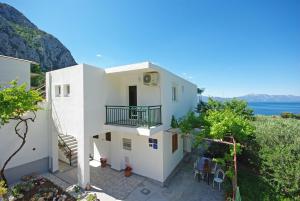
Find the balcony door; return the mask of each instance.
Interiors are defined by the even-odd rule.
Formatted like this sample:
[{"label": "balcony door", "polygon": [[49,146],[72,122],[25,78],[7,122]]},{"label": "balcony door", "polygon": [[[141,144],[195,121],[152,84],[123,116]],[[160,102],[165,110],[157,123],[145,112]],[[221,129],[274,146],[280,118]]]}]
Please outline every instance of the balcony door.
[{"label": "balcony door", "polygon": [[129,112],[129,118],[132,119],[137,119],[137,107],[136,109],[137,103],[137,86],[129,86],[129,106],[131,106],[133,107],[130,107]]}]

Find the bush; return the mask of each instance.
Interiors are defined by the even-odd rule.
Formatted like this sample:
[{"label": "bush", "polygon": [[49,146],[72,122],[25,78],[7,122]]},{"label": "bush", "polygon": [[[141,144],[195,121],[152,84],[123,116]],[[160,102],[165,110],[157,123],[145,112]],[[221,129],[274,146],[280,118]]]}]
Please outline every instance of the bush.
[{"label": "bush", "polygon": [[7,190],[7,189],[4,181],[2,180],[0,180],[0,198],[4,196],[5,194],[6,196]]},{"label": "bush", "polygon": [[276,192],[286,197],[300,200],[300,145],[300,121],[293,119],[289,119],[266,117],[258,117],[254,124],[256,128],[255,136],[256,138],[256,142],[259,148],[257,153],[260,161],[260,171],[262,176],[268,184],[274,188]]},{"label": "bush", "polygon": [[289,112],[283,112],[282,114],[281,112],[281,117],[284,118],[293,118],[294,116],[294,114]]}]

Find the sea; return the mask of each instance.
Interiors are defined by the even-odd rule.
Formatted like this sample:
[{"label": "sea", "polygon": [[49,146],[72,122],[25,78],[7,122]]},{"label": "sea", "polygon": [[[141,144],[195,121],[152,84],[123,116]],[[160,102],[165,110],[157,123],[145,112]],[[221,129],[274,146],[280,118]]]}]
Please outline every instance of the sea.
[{"label": "sea", "polygon": [[275,102],[250,102],[249,101],[248,106],[254,110],[254,114],[259,115],[279,115],[283,112],[289,112],[297,114],[300,114],[300,102],[298,103],[293,103]]}]

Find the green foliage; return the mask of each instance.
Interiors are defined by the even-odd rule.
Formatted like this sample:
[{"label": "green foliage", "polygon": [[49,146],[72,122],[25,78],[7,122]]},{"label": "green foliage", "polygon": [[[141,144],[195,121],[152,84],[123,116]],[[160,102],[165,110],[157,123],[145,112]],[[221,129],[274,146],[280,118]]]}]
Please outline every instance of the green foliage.
[{"label": "green foliage", "polygon": [[31,87],[39,88],[40,87],[44,85],[45,85],[45,75],[42,71],[41,67],[40,66],[36,64],[32,64],[31,67],[31,73],[33,73],[33,75],[31,77]]},{"label": "green foliage", "polygon": [[197,105],[196,110],[197,113],[205,113],[207,108],[207,106],[205,105],[207,105],[204,101],[200,101]]},{"label": "green foliage", "polygon": [[5,194],[6,196],[7,190],[6,185],[4,181],[2,180],[0,180],[0,198],[4,196]]},{"label": "green foliage", "polygon": [[172,115],[171,124],[171,128],[178,128],[178,126],[179,126],[177,121],[174,115]]},{"label": "green foliage", "polygon": [[281,117],[284,118],[291,118],[300,119],[300,114],[296,114],[288,112],[283,112],[282,114],[281,112]]},{"label": "green foliage", "polygon": [[18,197],[21,193],[22,188],[21,184],[16,184],[11,190],[12,194],[14,197]]},{"label": "green foliage", "polygon": [[300,145],[300,120],[269,117],[258,117],[254,123],[256,130],[255,135],[257,144],[252,145],[259,147],[257,154],[259,158],[261,175],[268,184],[274,188],[277,193],[285,196],[286,197],[300,200]]},{"label": "green foliage", "polygon": [[188,112],[185,116],[180,119],[179,120],[179,127],[182,133],[186,134],[190,134],[194,128],[200,128],[201,124],[201,118],[196,116],[194,112]]},{"label": "green foliage", "polygon": [[211,138],[218,139],[224,139],[225,136],[232,135],[236,140],[241,142],[246,140],[249,136],[251,136],[254,130],[253,126],[249,120],[243,116],[236,113],[232,110],[225,108],[227,109],[219,110],[212,110],[208,111],[205,117],[205,122],[207,122],[205,128],[204,133]]},{"label": "green foliage", "polygon": [[9,82],[8,84],[4,86],[0,86],[0,125],[4,125],[4,124],[9,122],[9,120],[21,117],[23,115],[27,112],[30,111],[36,111],[40,109],[40,107],[36,104],[39,102],[43,100],[43,99],[37,91],[33,90],[27,90],[26,88],[26,84],[18,85],[16,80]]},{"label": "green foliage", "polygon": [[89,194],[86,198],[87,201],[95,201],[97,198],[96,194]]},{"label": "green foliage", "polygon": [[238,170],[238,180],[240,191],[241,196],[243,201],[277,201],[282,200],[281,196],[278,195],[273,189],[263,178],[258,175],[253,173],[247,169],[239,165]]},{"label": "green foliage", "polygon": [[31,64],[31,73],[41,74],[42,72],[41,67],[37,64]]},{"label": "green foliage", "polygon": [[10,22],[10,24],[12,27],[16,32],[18,34],[27,42],[30,47],[37,49],[42,50],[42,48],[39,40],[45,33],[39,30],[35,29],[29,27],[21,26],[17,24]]},{"label": "green foliage", "polygon": [[232,101],[228,101],[224,102],[224,109],[228,109],[232,111],[237,115],[241,116],[247,119],[251,119],[252,120],[254,116],[253,110],[249,108],[247,102],[242,100],[234,99],[230,100]]},{"label": "green foliage", "polygon": [[45,85],[45,75],[35,75],[37,76],[33,76],[31,79],[31,87],[35,87],[37,88],[42,86]]}]

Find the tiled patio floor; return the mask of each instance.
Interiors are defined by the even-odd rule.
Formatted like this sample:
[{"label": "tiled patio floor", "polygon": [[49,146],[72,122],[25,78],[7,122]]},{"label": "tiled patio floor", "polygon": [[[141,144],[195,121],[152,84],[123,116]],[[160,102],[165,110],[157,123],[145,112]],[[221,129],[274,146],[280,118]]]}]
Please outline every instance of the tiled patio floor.
[{"label": "tiled patio floor", "polygon": [[[162,187],[158,184],[146,178],[137,175],[133,175],[130,177],[124,177],[123,172],[116,171],[108,167],[104,168],[101,168],[99,162],[91,161],[90,165],[91,177],[91,183],[93,187],[93,190],[101,201],[114,201],[118,200],[133,201],[219,201],[224,200],[223,191],[219,192],[217,189],[213,189],[211,185],[207,185],[204,181],[199,181],[194,180],[193,173],[192,164],[185,164],[181,165],[177,173],[175,174],[166,187]],[[56,173],[55,176],[70,184],[77,184],[77,167],[63,172]]]}]

